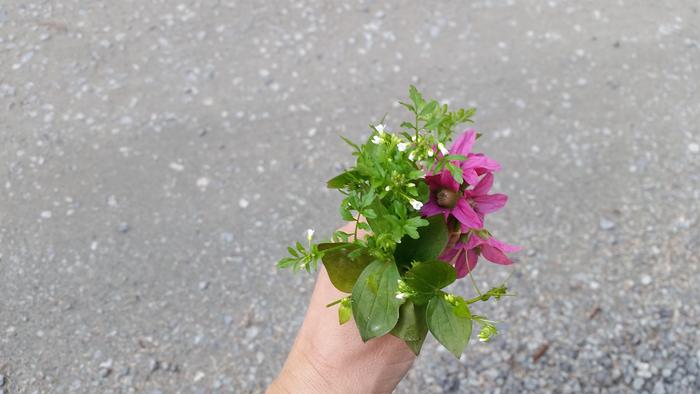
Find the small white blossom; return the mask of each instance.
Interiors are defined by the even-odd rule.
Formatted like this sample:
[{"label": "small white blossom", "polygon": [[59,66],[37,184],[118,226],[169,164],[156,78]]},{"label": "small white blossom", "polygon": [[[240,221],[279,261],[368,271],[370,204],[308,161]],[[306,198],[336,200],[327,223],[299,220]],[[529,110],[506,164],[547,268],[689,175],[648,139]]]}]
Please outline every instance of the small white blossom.
[{"label": "small white blossom", "polygon": [[415,184],[411,182],[412,183],[408,183],[407,186],[408,187],[410,188],[415,187]]},{"label": "small white blossom", "polygon": [[414,136],[411,136],[411,140],[414,142],[415,142],[417,138],[416,138],[415,134]]},{"label": "small white blossom", "polygon": [[427,153],[428,157],[433,157],[434,153],[435,152],[431,149],[429,149]]},{"label": "small white blossom", "polygon": [[372,142],[376,144],[381,144],[383,140],[382,140],[381,136],[377,135],[376,135],[372,138]]},{"label": "small white blossom", "polygon": [[437,144],[438,148],[443,155],[447,155],[449,152],[441,142]]},{"label": "small white blossom", "polygon": [[378,133],[383,134],[385,131],[385,126],[382,124],[378,124],[380,125],[376,125],[375,128]]},{"label": "small white blossom", "polygon": [[411,205],[415,210],[419,210],[422,208],[423,204],[420,202],[414,199],[410,199],[409,202]]},{"label": "small white blossom", "polygon": [[397,144],[397,148],[400,152],[404,152],[407,149],[408,145],[409,144],[405,143],[401,142],[402,143]]},{"label": "small white blossom", "polygon": [[385,188],[385,192],[386,190],[387,192],[391,190],[391,186],[386,186]]},{"label": "small white blossom", "polygon": [[415,159],[415,151],[413,151],[409,153],[409,157],[408,155],[409,160],[414,161]]},{"label": "small white blossom", "polygon": [[309,242],[311,242],[312,239],[315,231],[312,229],[307,229],[306,232],[306,237]]},{"label": "small white blossom", "polygon": [[400,292],[402,293],[397,293],[396,298],[400,300],[402,300],[406,299],[408,295],[406,293]]}]

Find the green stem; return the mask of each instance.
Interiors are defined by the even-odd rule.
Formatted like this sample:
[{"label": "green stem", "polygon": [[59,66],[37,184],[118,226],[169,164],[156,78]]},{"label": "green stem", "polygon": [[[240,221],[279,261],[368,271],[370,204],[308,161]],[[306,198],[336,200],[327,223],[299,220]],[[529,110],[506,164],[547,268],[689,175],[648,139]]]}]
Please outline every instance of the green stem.
[{"label": "green stem", "polygon": [[345,298],[341,298],[326,305],[326,307],[330,307],[338,304],[342,302]]},{"label": "green stem", "polygon": [[483,294],[482,293],[479,289],[477,284],[474,278],[473,278],[471,270],[468,273],[473,286],[476,291],[479,295],[480,298]]}]

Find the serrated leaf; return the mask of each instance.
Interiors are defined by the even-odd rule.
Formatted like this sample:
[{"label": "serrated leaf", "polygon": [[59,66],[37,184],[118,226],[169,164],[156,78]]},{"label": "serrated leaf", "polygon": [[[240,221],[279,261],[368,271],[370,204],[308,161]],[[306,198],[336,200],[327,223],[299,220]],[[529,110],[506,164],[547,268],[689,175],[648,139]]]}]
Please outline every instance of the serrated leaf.
[{"label": "serrated leaf", "polygon": [[386,262],[377,260],[368,265],[357,280],[352,290],[352,306],[353,316],[363,341],[386,334],[396,325],[399,317],[399,307],[404,301],[396,297],[400,277],[396,266],[392,261]]},{"label": "serrated leaf", "polygon": [[434,100],[429,103],[423,107],[419,115],[420,116],[422,116],[433,113],[439,104]]},{"label": "serrated leaf", "polygon": [[419,239],[413,239],[408,236],[403,237],[400,244],[397,245],[394,255],[396,262],[401,265],[409,265],[414,261],[429,261],[436,260],[447,244],[448,238],[448,232],[443,215],[439,214],[425,219],[430,223],[426,226],[418,228]]},{"label": "serrated leaf", "polygon": [[421,94],[414,85],[410,85],[409,92],[409,96],[414,105],[414,107],[416,111],[420,111],[424,103],[424,100]]},{"label": "serrated leaf", "polygon": [[454,307],[446,300],[444,295],[439,295],[432,298],[428,304],[427,309],[427,324],[430,331],[436,339],[456,357],[459,358],[469,341],[472,329],[472,320],[466,317],[457,316],[454,312]]},{"label": "serrated leaf", "polygon": [[[351,293],[354,285],[362,272],[371,262],[371,257],[360,250],[360,246],[350,243],[322,243],[318,245],[318,250],[324,252],[322,259],[324,265],[327,271],[332,284],[339,290],[346,293]],[[350,252],[360,254],[354,259],[349,256]]]},{"label": "serrated leaf", "polygon": [[396,326],[392,329],[391,334],[405,341],[406,343],[417,356],[427,335],[428,329],[426,319],[426,310],[425,306],[418,306],[409,300],[400,307],[400,315]]}]

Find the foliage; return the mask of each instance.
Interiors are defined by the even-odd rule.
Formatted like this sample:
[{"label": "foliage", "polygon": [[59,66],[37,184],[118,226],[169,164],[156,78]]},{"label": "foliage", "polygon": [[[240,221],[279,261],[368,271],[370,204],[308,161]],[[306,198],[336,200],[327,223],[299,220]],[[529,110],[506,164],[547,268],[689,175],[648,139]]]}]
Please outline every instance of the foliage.
[{"label": "foliage", "polygon": [[[430,172],[448,170],[458,184],[464,183],[460,163],[468,158],[463,155],[451,154],[444,147],[451,142],[456,126],[471,121],[475,108],[450,111],[447,105],[425,99],[413,85],[409,90],[409,101],[400,103],[411,112],[411,120],[401,123],[399,132],[390,133],[383,124],[370,125],[371,136],[363,145],[343,138],[350,146],[356,159],[355,165],[326,182],[328,188],[337,190],[344,196],[340,205],[340,217],[354,224],[352,233],[336,232],[330,242],[313,243],[309,234],[306,248],[298,241],[295,248],[288,248],[289,255],[278,262],[280,268],[315,270],[320,259],[323,263],[334,286],[349,295],[328,305],[338,305],[339,323],[344,324],[352,316],[364,341],[389,333],[405,341],[417,355],[429,331],[458,358],[469,341],[474,321],[482,327],[478,337],[485,342],[496,334],[495,323],[481,316],[471,314],[470,304],[508,295],[504,285],[467,300],[443,291],[456,280],[455,267],[438,259],[449,243],[451,225],[442,214],[424,218],[419,211],[431,194],[424,177]],[[359,237],[360,229],[365,235]]]}]

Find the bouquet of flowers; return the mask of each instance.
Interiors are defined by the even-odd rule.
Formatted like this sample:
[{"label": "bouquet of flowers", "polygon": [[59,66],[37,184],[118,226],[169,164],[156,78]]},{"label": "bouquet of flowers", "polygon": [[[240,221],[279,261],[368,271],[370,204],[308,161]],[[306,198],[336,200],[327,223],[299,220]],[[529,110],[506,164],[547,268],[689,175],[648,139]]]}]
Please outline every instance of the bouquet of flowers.
[{"label": "bouquet of flowers", "polygon": [[[398,336],[418,355],[428,331],[456,357],[460,356],[470,339],[474,322],[480,326],[479,339],[486,342],[497,333],[495,322],[475,313],[475,304],[509,295],[505,283],[484,292],[479,291],[472,274],[480,257],[497,264],[508,265],[513,261],[506,255],[520,248],[498,241],[484,225],[485,216],[502,208],[508,199],[505,194],[489,194],[499,164],[482,153],[473,153],[472,149],[480,135],[471,128],[454,137],[455,126],[471,121],[475,108],[453,111],[433,100],[425,100],[415,86],[409,89],[410,102],[399,103],[411,112],[411,120],[401,123],[400,132],[391,133],[383,122],[370,126],[372,132],[367,142],[359,145],[343,138],[352,148],[357,159],[355,165],[327,182],[327,187],[337,190],[345,196],[340,205],[341,218],[354,224],[352,233],[337,231],[329,242],[313,243],[313,230],[308,230],[306,247],[299,242],[288,250],[290,255],[277,262],[279,267],[312,270],[322,261],[333,285],[348,296],[330,303],[329,307],[338,305],[339,323],[343,324],[353,317],[363,341],[387,334]],[[469,275],[476,293],[473,298],[465,298],[445,291],[446,286]]]}]

